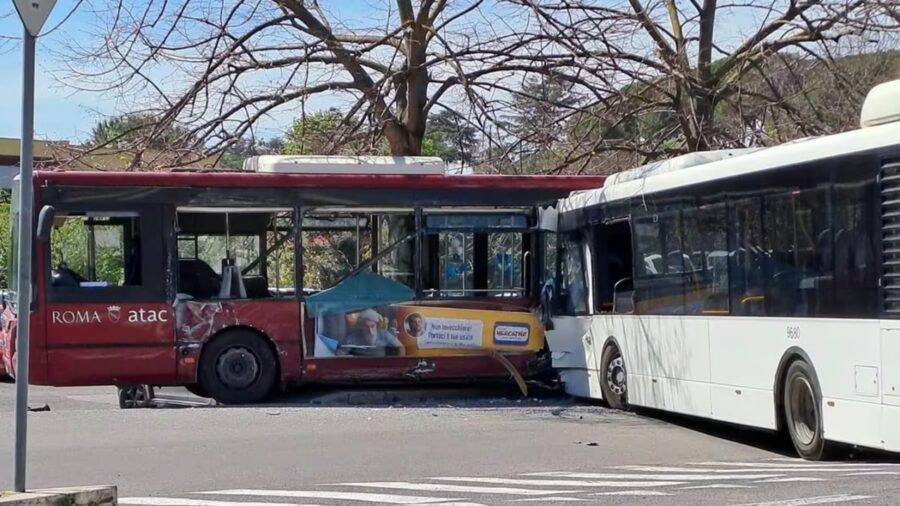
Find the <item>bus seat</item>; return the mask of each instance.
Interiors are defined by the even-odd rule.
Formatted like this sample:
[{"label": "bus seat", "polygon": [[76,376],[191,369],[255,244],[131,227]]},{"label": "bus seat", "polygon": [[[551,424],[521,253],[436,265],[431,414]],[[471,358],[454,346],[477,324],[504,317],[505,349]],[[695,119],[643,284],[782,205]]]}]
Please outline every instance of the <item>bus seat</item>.
[{"label": "bus seat", "polygon": [[178,290],[179,292],[188,294],[197,299],[209,299],[217,296],[219,292],[221,284],[221,279],[212,267],[203,261],[198,259],[179,259],[179,281]]},{"label": "bus seat", "polygon": [[250,275],[248,276],[243,276],[243,281],[246,292],[248,298],[266,298],[271,296],[269,289],[267,280],[264,276],[254,275]]}]

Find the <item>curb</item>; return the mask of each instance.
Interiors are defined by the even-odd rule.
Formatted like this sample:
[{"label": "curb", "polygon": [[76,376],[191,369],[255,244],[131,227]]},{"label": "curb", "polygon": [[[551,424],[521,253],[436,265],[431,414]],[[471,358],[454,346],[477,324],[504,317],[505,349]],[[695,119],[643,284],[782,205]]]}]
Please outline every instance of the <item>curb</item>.
[{"label": "curb", "polygon": [[0,506],[117,506],[117,488],[113,486],[91,486],[89,487],[76,487],[45,489],[37,490],[21,493],[0,491]]}]

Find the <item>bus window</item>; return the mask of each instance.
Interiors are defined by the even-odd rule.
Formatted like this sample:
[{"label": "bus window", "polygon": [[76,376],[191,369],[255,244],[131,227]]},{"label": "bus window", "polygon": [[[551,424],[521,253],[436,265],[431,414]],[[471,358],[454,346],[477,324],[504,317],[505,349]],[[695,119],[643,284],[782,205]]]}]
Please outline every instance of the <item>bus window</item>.
[{"label": "bus window", "polygon": [[633,270],[631,223],[627,220],[620,220],[599,225],[593,229],[595,266],[593,272],[595,295],[595,311],[600,312],[632,312]]},{"label": "bus window", "polygon": [[57,215],[55,226],[51,234],[50,248],[53,270],[51,282],[52,287],[100,288],[141,285],[140,220],[137,216],[109,215],[91,213],[79,215]]},{"label": "bus window", "polygon": [[690,257],[684,252],[683,235],[680,212],[676,210],[666,212],[635,220],[635,230],[636,262],[642,265],[636,270],[640,274],[634,282],[634,311],[639,314],[682,314],[685,309],[684,291],[686,280],[692,273],[693,269]]},{"label": "bus window", "polygon": [[878,284],[875,271],[874,247],[870,221],[867,217],[867,201],[873,197],[867,195],[867,186],[864,182],[854,184],[836,184],[833,189],[833,209],[835,276],[833,299],[828,315],[838,316],[865,317],[876,315],[878,308]]},{"label": "bus window", "polygon": [[708,315],[727,314],[729,310],[728,297],[728,276],[726,220],[726,207],[723,203],[684,209],[682,215],[685,236],[684,251],[689,252],[691,270],[686,280],[685,307],[685,314],[704,314]]},{"label": "bus window", "polygon": [[415,222],[412,213],[388,212],[382,213],[316,210],[305,211],[302,230],[304,292],[315,293],[330,288],[363,266],[382,277],[413,288],[415,284],[414,258],[415,244],[414,236]]},{"label": "bus window", "polygon": [[344,213],[331,215],[309,212],[304,215],[302,230],[303,266],[303,285],[305,293],[314,293],[331,287],[363,263],[369,260],[372,254],[372,238],[371,221],[369,217]]},{"label": "bus window", "polygon": [[541,286],[545,286],[548,284],[555,286],[557,278],[556,276],[558,265],[558,253],[557,234],[553,232],[545,232],[543,235],[543,270]]},{"label": "bus window", "polygon": [[424,294],[431,298],[452,297],[527,297],[526,276],[527,260],[530,255],[531,237],[528,233],[528,216],[524,214],[478,214],[441,212],[440,214],[430,214],[425,217]]},{"label": "bus window", "polygon": [[559,292],[562,305],[562,314],[573,315],[588,314],[588,295],[584,263],[583,247],[580,234],[569,234],[561,238],[561,283]]},{"label": "bus window", "polygon": [[523,244],[523,233],[493,233],[488,235],[488,294],[496,296],[523,296],[525,291],[524,267],[523,256],[524,251]]},{"label": "bus window", "polygon": [[730,221],[730,250],[728,256],[730,277],[729,278],[732,315],[757,316],[764,315],[765,291],[765,270],[770,253],[764,245],[762,231],[761,198],[747,198],[733,201],[731,205],[732,215]]},{"label": "bus window", "polygon": [[377,238],[377,254],[382,256],[375,265],[375,269],[378,274],[388,279],[401,283],[407,287],[414,288],[415,284],[414,255],[414,249],[415,241],[405,239],[413,234],[415,229],[414,216],[405,214],[385,215],[375,217],[378,223]]},{"label": "bus window", "polygon": [[439,284],[441,296],[457,296],[461,297],[473,293],[475,289],[474,276],[474,234],[470,232],[442,232],[438,234],[439,254],[438,268],[440,273]]},{"label": "bus window", "polygon": [[220,212],[194,212],[187,210],[177,215],[178,238],[177,242],[178,264],[178,294],[200,299],[221,298],[264,298],[294,295],[293,219],[291,211],[266,212],[247,210]]}]

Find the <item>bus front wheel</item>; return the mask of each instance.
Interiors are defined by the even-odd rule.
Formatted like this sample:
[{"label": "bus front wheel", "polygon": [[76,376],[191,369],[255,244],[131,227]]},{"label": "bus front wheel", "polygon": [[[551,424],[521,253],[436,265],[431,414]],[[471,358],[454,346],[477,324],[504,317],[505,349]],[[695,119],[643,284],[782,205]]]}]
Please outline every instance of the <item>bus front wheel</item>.
[{"label": "bus front wheel", "polygon": [[216,338],[206,345],[201,356],[199,371],[199,387],[216,401],[225,404],[250,404],[263,401],[273,390],[277,381],[278,369],[276,356],[263,338],[252,332],[244,330],[232,330]]},{"label": "bus front wheel", "polygon": [[785,382],[783,388],[783,400],[785,419],[788,433],[795,448],[800,457],[807,460],[824,460],[826,456],[826,442],[824,436],[821,407],[821,396],[812,367],[806,362],[802,360],[797,360],[790,365],[785,376]]},{"label": "bus front wheel", "polygon": [[601,389],[603,397],[611,408],[618,409],[627,409],[627,373],[623,356],[615,344],[609,344],[604,350],[601,359]]}]

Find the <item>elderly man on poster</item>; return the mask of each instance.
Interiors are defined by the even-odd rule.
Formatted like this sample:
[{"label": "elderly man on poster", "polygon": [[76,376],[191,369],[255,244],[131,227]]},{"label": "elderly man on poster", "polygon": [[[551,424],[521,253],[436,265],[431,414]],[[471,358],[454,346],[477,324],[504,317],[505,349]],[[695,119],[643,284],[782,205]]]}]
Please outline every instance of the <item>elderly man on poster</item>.
[{"label": "elderly man on poster", "polygon": [[394,333],[387,329],[382,328],[383,316],[373,309],[366,309],[358,314],[356,329],[348,334],[346,341],[340,346],[341,351],[353,355],[378,356],[402,356],[406,353],[404,346]]}]

